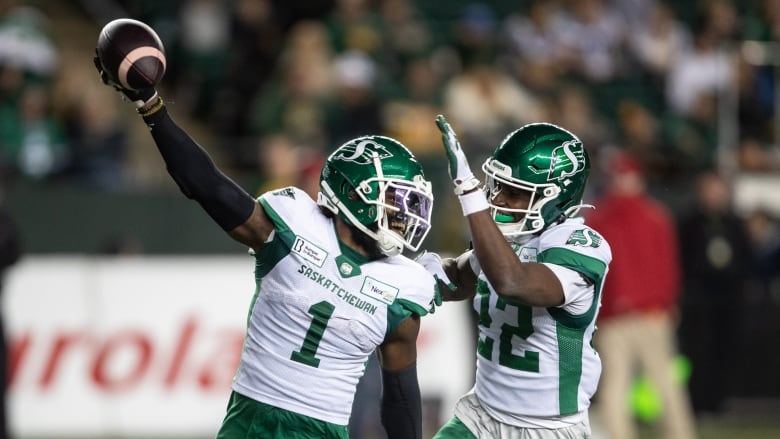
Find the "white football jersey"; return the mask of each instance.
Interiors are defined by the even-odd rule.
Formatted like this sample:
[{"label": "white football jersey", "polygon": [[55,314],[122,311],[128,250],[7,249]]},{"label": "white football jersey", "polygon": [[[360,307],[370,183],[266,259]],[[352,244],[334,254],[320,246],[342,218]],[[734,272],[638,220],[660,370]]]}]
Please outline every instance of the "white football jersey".
[{"label": "white football jersey", "polygon": [[575,218],[550,228],[522,244],[510,243],[521,261],[543,263],[549,266],[561,281],[566,296],[565,303],[559,307],[533,307],[499,298],[483,274],[479,273],[477,292],[472,303],[479,314],[479,334],[475,391],[483,405],[492,415],[503,422],[519,426],[540,425],[527,423],[529,418],[558,418],[582,413],[586,410],[597,387],[601,371],[600,358],[591,343],[600,301],[600,294],[611,258],[611,251],[607,242],[597,232],[585,225],[581,218]]},{"label": "white football jersey", "polygon": [[255,257],[256,290],[248,317],[248,326],[239,367],[233,383],[236,392],[261,402],[342,426],[348,424],[355,390],[369,357],[390,333],[410,314],[425,315],[432,307],[436,281],[422,266],[401,255],[370,261],[338,241],[334,221],[326,218],[307,194],[299,189],[291,187],[263,194],[258,200],[275,225],[275,230],[264,247]]}]

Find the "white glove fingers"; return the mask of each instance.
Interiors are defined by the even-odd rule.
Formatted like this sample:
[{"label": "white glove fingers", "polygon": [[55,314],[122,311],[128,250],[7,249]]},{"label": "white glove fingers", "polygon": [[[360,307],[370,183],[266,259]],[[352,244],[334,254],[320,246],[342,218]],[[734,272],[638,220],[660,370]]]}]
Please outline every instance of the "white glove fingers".
[{"label": "white glove fingers", "polygon": [[445,283],[449,289],[455,291],[457,288],[443,269],[441,256],[434,252],[428,252],[426,251],[415,260],[420,264],[439,281]]}]

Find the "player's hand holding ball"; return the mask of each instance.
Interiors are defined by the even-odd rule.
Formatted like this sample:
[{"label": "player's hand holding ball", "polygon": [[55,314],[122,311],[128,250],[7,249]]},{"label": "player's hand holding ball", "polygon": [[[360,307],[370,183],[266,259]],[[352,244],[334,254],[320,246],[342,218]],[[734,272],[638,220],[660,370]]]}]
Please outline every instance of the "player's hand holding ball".
[{"label": "player's hand holding ball", "polygon": [[118,90],[140,109],[154,102],[157,95],[155,88],[164,75],[166,67],[166,60],[163,45],[159,37],[153,29],[144,23],[137,20],[123,18],[111,21],[104,26],[98,38],[94,63],[100,75],[102,81]]}]

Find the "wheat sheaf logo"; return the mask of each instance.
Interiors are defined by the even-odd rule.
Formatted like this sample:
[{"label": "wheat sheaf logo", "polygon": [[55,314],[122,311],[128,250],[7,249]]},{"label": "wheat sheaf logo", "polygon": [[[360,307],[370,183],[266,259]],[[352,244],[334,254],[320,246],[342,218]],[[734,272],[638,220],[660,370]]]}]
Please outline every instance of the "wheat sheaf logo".
[{"label": "wheat sheaf logo", "polygon": [[548,180],[561,180],[574,175],[579,171],[584,169],[586,164],[584,147],[580,141],[576,140],[570,140],[555,148],[552,152],[552,156],[548,176]]},{"label": "wheat sheaf logo", "polygon": [[341,149],[333,158],[333,160],[340,160],[358,163],[359,164],[370,164],[375,154],[377,155],[380,160],[394,156],[392,155],[384,145],[379,144],[370,139],[366,139],[356,143],[351,143],[344,145]]}]

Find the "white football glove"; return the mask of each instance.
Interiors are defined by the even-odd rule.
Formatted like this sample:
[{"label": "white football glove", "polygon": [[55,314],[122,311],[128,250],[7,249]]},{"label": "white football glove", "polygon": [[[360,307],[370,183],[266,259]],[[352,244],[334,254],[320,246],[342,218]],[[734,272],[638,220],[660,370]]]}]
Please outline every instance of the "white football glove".
[{"label": "white football glove", "polygon": [[438,115],[436,119],[436,123],[442,135],[442,140],[449,164],[448,171],[454,185],[454,191],[456,195],[461,195],[478,187],[480,183],[471,170],[469,163],[462,149],[455,133],[443,115]]},{"label": "white football glove", "polygon": [[416,258],[416,262],[420,264],[431,274],[435,277],[437,281],[443,282],[450,290],[455,291],[457,288],[445,272],[442,265],[442,259],[437,253],[424,251],[421,255]]}]

